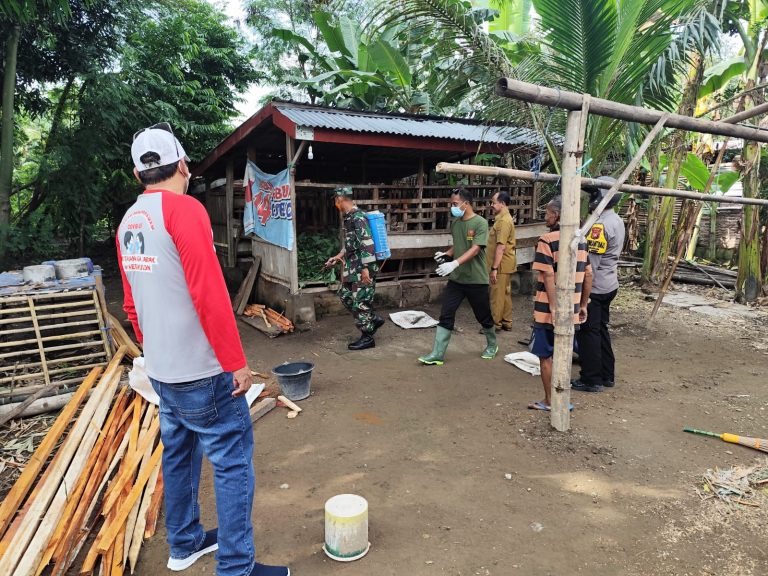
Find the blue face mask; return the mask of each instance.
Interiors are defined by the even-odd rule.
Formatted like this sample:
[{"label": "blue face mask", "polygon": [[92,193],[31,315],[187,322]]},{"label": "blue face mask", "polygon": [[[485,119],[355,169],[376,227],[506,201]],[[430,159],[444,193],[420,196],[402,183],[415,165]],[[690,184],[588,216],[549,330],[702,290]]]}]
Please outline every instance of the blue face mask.
[{"label": "blue face mask", "polygon": [[463,210],[456,206],[451,206],[451,215],[456,218],[460,218],[464,216],[465,212],[465,210]]}]

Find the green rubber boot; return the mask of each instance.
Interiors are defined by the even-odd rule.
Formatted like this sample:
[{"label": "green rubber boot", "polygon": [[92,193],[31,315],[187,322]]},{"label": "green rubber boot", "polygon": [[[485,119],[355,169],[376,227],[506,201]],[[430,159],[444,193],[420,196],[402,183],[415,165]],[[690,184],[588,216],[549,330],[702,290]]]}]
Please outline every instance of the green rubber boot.
[{"label": "green rubber boot", "polygon": [[441,326],[437,326],[434,344],[432,352],[429,354],[418,358],[419,362],[428,365],[436,365],[441,366],[444,362],[444,356],[451,337],[451,331]]},{"label": "green rubber boot", "polygon": [[497,343],[495,327],[491,327],[483,330],[486,336],[487,341],[487,345],[482,353],[481,357],[488,360],[493,359],[496,355],[498,351],[498,347]]}]

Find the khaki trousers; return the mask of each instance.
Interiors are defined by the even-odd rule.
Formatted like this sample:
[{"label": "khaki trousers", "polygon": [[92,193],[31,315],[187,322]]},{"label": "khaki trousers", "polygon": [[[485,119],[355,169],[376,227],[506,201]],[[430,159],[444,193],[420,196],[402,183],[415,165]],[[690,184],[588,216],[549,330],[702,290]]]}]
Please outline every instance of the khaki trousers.
[{"label": "khaki trousers", "polygon": [[496,284],[490,284],[490,297],[492,314],[496,328],[499,329],[503,327],[511,327],[513,322],[512,317],[511,284],[511,274],[506,274],[498,273]]}]

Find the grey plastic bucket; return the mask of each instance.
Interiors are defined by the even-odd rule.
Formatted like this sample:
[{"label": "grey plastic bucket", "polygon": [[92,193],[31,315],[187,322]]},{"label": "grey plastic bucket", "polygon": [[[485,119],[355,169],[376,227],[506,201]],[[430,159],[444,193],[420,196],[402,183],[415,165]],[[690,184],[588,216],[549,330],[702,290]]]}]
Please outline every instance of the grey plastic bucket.
[{"label": "grey plastic bucket", "polygon": [[273,368],[272,372],[277,378],[280,389],[287,398],[293,401],[298,401],[307,398],[310,394],[310,388],[311,374],[314,367],[314,363],[304,362],[297,362],[293,363],[285,363]]}]

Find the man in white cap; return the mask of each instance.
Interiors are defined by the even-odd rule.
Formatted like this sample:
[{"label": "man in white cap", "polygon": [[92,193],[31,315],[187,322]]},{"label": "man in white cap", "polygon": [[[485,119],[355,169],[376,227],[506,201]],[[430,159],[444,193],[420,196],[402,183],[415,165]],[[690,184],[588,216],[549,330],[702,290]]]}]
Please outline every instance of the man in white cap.
[{"label": "man in white cap", "polygon": [[[124,308],[144,349],[147,373],[160,399],[160,425],[163,444],[163,467],[167,538],[170,547],[169,570],[185,570],[205,554],[217,551],[217,576],[290,576],[289,568],[256,563],[251,515],[255,486],[252,458],[254,439],[245,395],[253,380],[242,347],[223,276],[213,247],[211,223],[203,205],[186,194],[190,178],[187,156],[168,123],[160,123],[135,133],[131,149],[135,176],[146,188],[124,217],[118,229],[116,241],[124,289]],[[200,521],[198,494],[203,454],[212,463],[219,527],[206,532]]]}]

